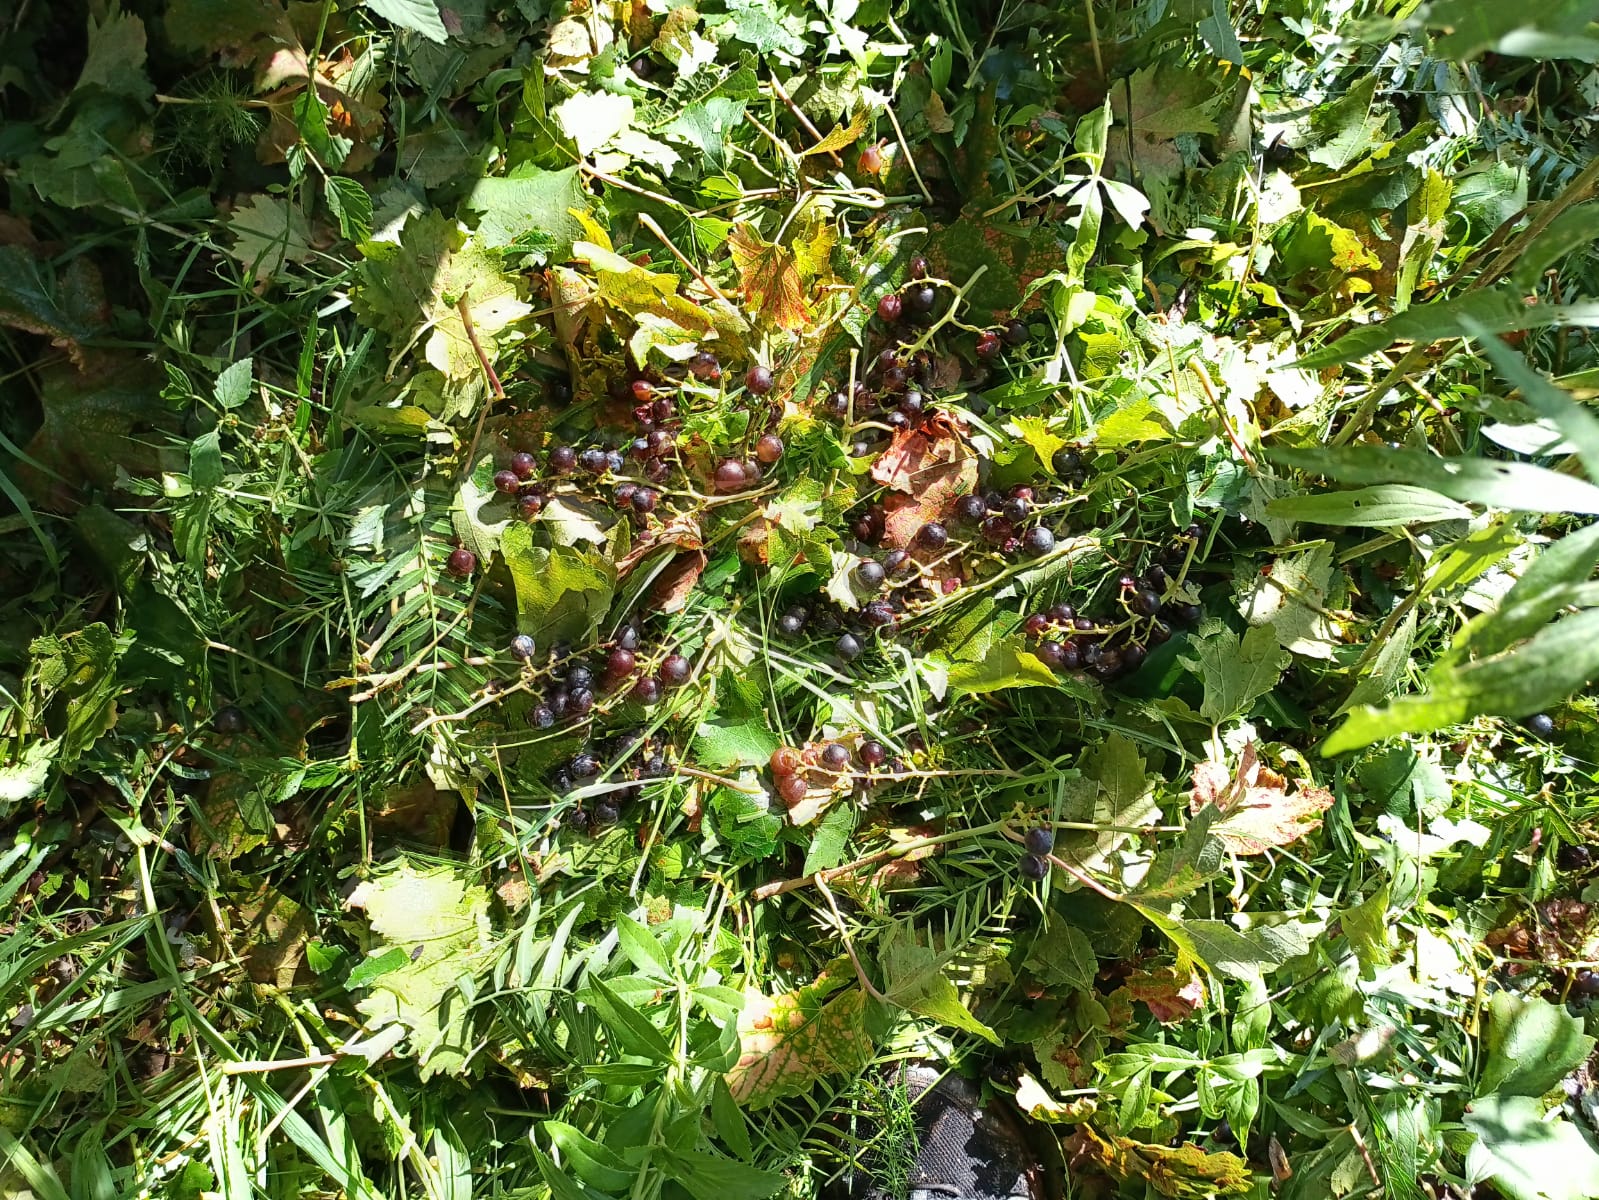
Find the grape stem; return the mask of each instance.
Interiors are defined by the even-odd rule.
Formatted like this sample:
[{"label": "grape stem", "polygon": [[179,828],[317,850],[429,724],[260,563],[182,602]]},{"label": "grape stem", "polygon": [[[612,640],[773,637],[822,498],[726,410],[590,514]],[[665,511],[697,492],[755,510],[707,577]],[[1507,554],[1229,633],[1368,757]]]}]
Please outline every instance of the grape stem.
[{"label": "grape stem", "polygon": [[953,321],[961,303],[965,297],[987,271],[987,264],[979,265],[964,285],[960,287],[944,314],[924,331],[917,340],[904,350],[903,355],[908,358],[926,347],[936,333],[942,328]]}]

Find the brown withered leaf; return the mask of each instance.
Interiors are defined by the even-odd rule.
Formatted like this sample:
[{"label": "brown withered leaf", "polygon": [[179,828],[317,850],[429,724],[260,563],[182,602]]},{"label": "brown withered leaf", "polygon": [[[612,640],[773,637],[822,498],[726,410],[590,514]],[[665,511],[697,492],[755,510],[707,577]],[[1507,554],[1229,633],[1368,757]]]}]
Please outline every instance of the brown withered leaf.
[{"label": "brown withered leaf", "polygon": [[1167,1024],[1183,1021],[1202,1007],[1207,996],[1203,978],[1190,966],[1168,966],[1152,971],[1135,970],[1128,977],[1125,988],[1131,999],[1143,1002],[1158,1021]]},{"label": "brown withered leaf", "polygon": [[872,479],[891,490],[883,502],[885,513],[885,544],[898,549],[907,546],[923,523],[942,518],[955,497],[974,489],[977,479],[977,457],[965,441],[957,421],[941,413],[916,428],[898,432],[889,447],[871,468]]},{"label": "brown withered leaf", "polygon": [[702,549],[694,548],[678,553],[657,578],[650,589],[649,601],[654,611],[669,614],[682,610],[705,568],[708,559]]},{"label": "brown withered leaf", "polygon": [[678,515],[656,528],[645,532],[616,563],[618,579],[624,578],[644,559],[652,555],[664,546],[673,546],[683,551],[700,551],[703,545],[698,524],[691,516]]},{"label": "brown withered leaf", "polygon": [[747,224],[738,224],[726,240],[738,271],[746,304],[758,314],[781,328],[792,331],[804,327],[809,317],[798,263],[793,251],[779,244],[766,242]]},{"label": "brown withered leaf", "polygon": [[1321,826],[1320,815],[1332,805],[1334,797],[1327,789],[1298,783],[1290,793],[1287,780],[1261,763],[1253,743],[1246,744],[1235,770],[1230,773],[1224,763],[1209,759],[1194,768],[1190,810],[1194,814],[1211,804],[1224,814],[1210,829],[1236,854],[1260,854],[1269,849],[1290,844]]}]

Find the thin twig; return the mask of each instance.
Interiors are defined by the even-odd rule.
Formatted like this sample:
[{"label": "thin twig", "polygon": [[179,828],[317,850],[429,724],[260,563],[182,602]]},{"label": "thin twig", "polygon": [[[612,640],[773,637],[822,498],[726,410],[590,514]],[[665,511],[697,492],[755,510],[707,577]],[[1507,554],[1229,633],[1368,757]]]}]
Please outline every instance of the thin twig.
[{"label": "thin twig", "polygon": [[1115,902],[1120,902],[1126,899],[1124,895],[1114,892],[1107,888],[1079,869],[1067,863],[1056,855],[1052,854],[1047,856],[1050,863],[1066,872],[1085,886],[1093,890],[1105,898]]},{"label": "thin twig", "polygon": [[909,147],[891,104],[884,106],[884,110],[895,130],[898,143],[926,203],[933,204],[933,199],[924,181],[914,160],[914,156]]},{"label": "thin twig", "polygon": [[[773,90],[790,110],[805,130],[820,144],[824,139],[823,135],[797,105],[774,76],[769,81]],[[843,168],[842,160],[835,150],[827,150],[836,167]]]},{"label": "thin twig", "polygon": [[649,213],[639,212],[637,220],[654,234],[685,269],[717,299],[726,304],[732,303],[672,242],[661,227]]},{"label": "thin twig", "polygon": [[874,986],[865,971],[855,951],[852,940],[843,917],[825,881],[818,879],[816,886],[821,893],[837,925],[838,931],[861,984],[864,989],[876,999],[885,1004],[889,1003],[887,997]]}]

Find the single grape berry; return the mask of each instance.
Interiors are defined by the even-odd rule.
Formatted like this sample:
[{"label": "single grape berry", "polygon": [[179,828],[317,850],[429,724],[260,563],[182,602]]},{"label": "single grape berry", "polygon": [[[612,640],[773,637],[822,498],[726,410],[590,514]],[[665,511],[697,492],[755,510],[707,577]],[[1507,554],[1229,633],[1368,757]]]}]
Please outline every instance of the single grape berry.
[{"label": "single grape berry", "polygon": [[874,740],[869,740],[862,743],[859,749],[859,755],[864,765],[874,769],[882,765],[887,759],[887,750],[881,743]]},{"label": "single grape berry", "polygon": [[720,377],[720,363],[715,354],[709,351],[702,350],[695,354],[689,361],[689,369],[696,379],[707,381],[714,381]]},{"label": "single grape berry", "polygon": [[1029,638],[1040,638],[1049,628],[1051,623],[1049,617],[1042,613],[1036,613],[1028,616],[1023,623],[1023,631]]},{"label": "single grape berry", "polygon": [[908,374],[902,366],[894,365],[885,369],[882,374],[882,384],[885,390],[892,391],[897,391],[905,387],[908,380]]},{"label": "single grape berry", "polygon": [[597,827],[606,827],[614,825],[620,820],[621,814],[619,806],[611,800],[600,800],[594,805],[593,814],[593,824]]},{"label": "single grape berry", "polygon": [[573,447],[563,445],[553,448],[550,452],[548,458],[548,465],[552,471],[563,474],[568,473],[574,469],[577,463],[577,453]]},{"label": "single grape berry", "polygon": [[861,641],[852,634],[845,633],[836,641],[835,650],[839,657],[846,662],[856,660],[864,651],[864,647]]},{"label": "single grape berry", "polygon": [[646,706],[655,704],[660,700],[662,692],[660,682],[655,678],[648,675],[639,679],[632,688],[629,694],[630,698],[635,702]]},{"label": "single grape berry", "polygon": [[779,630],[784,636],[791,637],[798,636],[804,629],[804,620],[793,613],[787,613],[779,618],[778,625]]},{"label": "single grape berry", "polygon": [[831,416],[842,418],[848,414],[849,408],[849,398],[842,390],[830,394],[824,402],[824,411]]},{"label": "single grape berry", "polygon": [[927,258],[921,255],[916,255],[909,261],[909,273],[913,279],[922,279],[928,275],[930,267]]},{"label": "single grape berry", "polygon": [[520,488],[520,481],[515,473],[510,470],[503,470],[495,473],[493,480],[493,485],[496,491],[506,495],[516,495]]},{"label": "single grape berry", "polygon": [[636,655],[631,651],[616,646],[608,655],[606,667],[608,672],[614,676],[624,676],[632,673],[636,666]]},{"label": "single grape berry", "polygon": [[536,517],[541,513],[544,503],[543,497],[535,493],[531,493],[519,496],[517,503],[520,516],[525,519],[530,520]]},{"label": "single grape berry", "polygon": [[908,552],[902,549],[895,549],[888,552],[883,561],[884,570],[890,576],[902,573],[912,565],[912,559]]},{"label": "single grape berry", "polygon": [[227,735],[237,734],[245,729],[247,722],[243,711],[236,706],[228,705],[217,710],[213,716],[213,727],[217,732]]},{"label": "single grape berry", "polygon": [[536,469],[536,460],[534,455],[525,451],[520,451],[513,454],[510,464],[511,471],[521,480],[526,480],[532,477]]},{"label": "single grape berry", "polygon": [[532,659],[536,649],[535,641],[530,635],[518,634],[513,637],[510,644],[510,649],[513,656],[522,660]]},{"label": "single grape berry", "polygon": [[1526,718],[1523,723],[1528,732],[1541,739],[1549,739],[1555,734],[1555,726],[1553,720],[1548,714],[1538,713]]},{"label": "single grape berry", "polygon": [[1002,336],[1008,345],[1017,346],[1024,344],[1029,339],[1029,330],[1025,323],[1017,319],[1013,319],[1007,323]]},{"label": "single grape berry", "polygon": [[647,515],[657,508],[660,494],[652,488],[641,487],[631,496],[631,506],[633,510],[641,515]]},{"label": "single grape berry", "polygon": [[992,331],[985,331],[978,336],[975,346],[975,351],[979,358],[990,359],[999,354],[1002,344],[999,335]]},{"label": "single grape berry", "polygon": [[572,758],[569,769],[571,774],[576,778],[581,779],[590,778],[598,774],[601,765],[599,761],[594,755],[587,753],[579,753]]},{"label": "single grape berry", "polygon": [[638,489],[638,485],[630,482],[624,482],[616,486],[613,496],[615,502],[618,507],[630,505],[633,496]]},{"label": "single grape berry", "polygon": [[968,494],[960,497],[957,501],[955,507],[956,516],[963,521],[974,522],[982,520],[987,513],[987,507],[982,497],[974,494]]},{"label": "single grape berry", "polygon": [[569,829],[576,833],[582,834],[587,832],[591,825],[591,818],[589,813],[582,809],[573,808],[562,815],[559,822],[561,827]]},{"label": "single grape berry", "polygon": [[848,747],[840,743],[834,742],[826,745],[821,754],[821,761],[823,766],[830,771],[838,772],[844,770],[850,763],[852,755]]},{"label": "single grape berry", "polygon": [[1018,524],[1024,521],[1030,516],[1032,507],[1030,501],[1024,497],[1016,496],[1005,501],[1001,508],[1001,513],[1006,519]]},{"label": "single grape berry", "polygon": [[1078,644],[1070,639],[1062,643],[1061,660],[1061,669],[1070,671],[1074,671],[1080,668],[1082,664],[1081,652]]},{"label": "single grape berry", "polygon": [[774,377],[772,372],[768,367],[761,365],[755,365],[748,370],[745,377],[745,384],[748,391],[757,395],[764,395],[770,392],[774,385]]},{"label": "single grape berry", "polygon": [[936,551],[944,548],[948,541],[948,534],[944,525],[935,521],[926,523],[919,528],[915,536],[917,543],[925,549]]},{"label": "single grape berry", "polygon": [[1054,640],[1047,640],[1041,642],[1034,651],[1035,656],[1048,667],[1053,670],[1064,669],[1066,657],[1065,644]]},{"label": "single grape berry", "polygon": [[898,321],[902,314],[903,303],[899,295],[891,293],[881,297],[876,306],[877,315],[886,323],[892,324]]},{"label": "single grape berry", "polygon": [[1152,564],[1145,573],[1145,579],[1148,586],[1158,591],[1164,591],[1169,582],[1169,576],[1165,568],[1157,564]]},{"label": "single grape berry", "polygon": [[809,789],[804,778],[796,774],[780,777],[777,783],[778,793],[785,803],[791,806],[797,804],[804,799]]},{"label": "single grape berry", "polygon": [[587,714],[592,708],[594,703],[594,695],[591,689],[586,687],[574,687],[570,692],[569,707],[573,715],[580,717]]},{"label": "single grape berry", "polygon": [[862,618],[867,624],[877,628],[884,628],[895,625],[898,618],[892,606],[886,600],[874,600],[863,607],[861,611]]},{"label": "single grape berry", "polygon": [[469,576],[475,571],[477,564],[476,554],[462,546],[451,551],[446,561],[446,570],[452,575],[459,578],[464,578]]},{"label": "single grape berry", "polygon": [[775,462],[783,455],[785,447],[781,438],[774,434],[767,434],[758,439],[755,449],[757,460],[768,465]]},{"label": "single grape berry", "polygon": [[985,541],[993,545],[1000,545],[1008,541],[1014,534],[1014,526],[1010,521],[999,515],[991,515],[983,519],[979,527],[979,532]]},{"label": "single grape berry", "polygon": [[1122,668],[1124,672],[1130,673],[1142,666],[1147,657],[1147,651],[1144,646],[1135,643],[1124,647],[1121,652],[1122,660]]},{"label": "single grape berry", "polygon": [[615,640],[617,647],[631,651],[637,651],[641,642],[641,634],[638,626],[630,622],[621,627],[618,632]]},{"label": "single grape berry", "polygon": [[1583,845],[1562,845],[1556,853],[1556,866],[1563,871],[1586,871],[1592,865],[1593,855],[1589,848]]},{"label": "single grape berry", "polygon": [[671,431],[664,429],[654,429],[645,438],[648,455],[655,458],[663,457],[675,446],[675,436]]},{"label": "single grape berry", "polygon": [[614,473],[619,473],[625,468],[626,458],[622,451],[614,449],[604,452],[605,468]]},{"label": "single grape berry", "polygon": [[1030,552],[1036,554],[1044,554],[1054,550],[1056,540],[1052,531],[1046,527],[1041,525],[1030,528],[1023,536],[1024,547]]},{"label": "single grape berry", "polygon": [[666,760],[663,755],[657,753],[647,761],[641,771],[643,778],[662,778],[668,773]]},{"label": "single grape berry", "polygon": [[1037,855],[1027,854],[1022,857],[1019,864],[1019,871],[1024,878],[1034,881],[1042,881],[1049,873],[1049,864],[1045,859]]},{"label": "single grape berry", "polygon": [[858,564],[854,572],[857,582],[863,587],[874,590],[882,586],[886,578],[886,571],[882,565],[872,560],[865,560]]},{"label": "single grape berry", "polygon": [[791,776],[799,772],[803,767],[803,761],[798,751],[790,747],[780,747],[771,753],[768,766],[775,777]]},{"label": "single grape berry", "polygon": [[1053,830],[1047,827],[1037,827],[1028,830],[1024,836],[1023,842],[1026,849],[1030,854],[1041,856],[1049,854],[1053,850],[1054,836]]},{"label": "single grape berry", "polygon": [[660,664],[659,676],[663,684],[670,687],[680,686],[688,681],[692,672],[692,665],[684,655],[674,653],[667,656]]},{"label": "single grape berry", "polygon": [[714,482],[718,491],[733,492],[741,490],[746,486],[746,474],[742,463],[732,459],[725,459],[715,469]]},{"label": "single grape berry", "polygon": [[606,452],[602,449],[595,447],[590,447],[580,452],[578,456],[578,464],[581,469],[591,474],[601,474],[606,470],[608,463]]},{"label": "single grape berry", "polygon": [[1081,468],[1082,464],[1079,452],[1069,447],[1063,447],[1055,452],[1051,459],[1051,468],[1056,475],[1063,476],[1069,476]]},{"label": "single grape berry", "polygon": [[1159,595],[1152,589],[1146,588],[1139,588],[1134,591],[1128,602],[1131,609],[1136,613],[1143,616],[1153,616],[1160,611],[1161,603]]},{"label": "single grape berry", "polygon": [[1176,602],[1164,606],[1161,611],[1171,624],[1182,627],[1191,627],[1197,625],[1203,617],[1203,609],[1198,603]]},{"label": "single grape berry", "polygon": [[1070,605],[1063,603],[1057,603],[1049,607],[1045,614],[1050,621],[1061,624],[1068,624],[1075,620],[1076,612]]},{"label": "single grape berry", "polygon": [[892,430],[899,431],[909,428],[911,424],[911,418],[898,409],[894,409],[885,416],[884,421]]},{"label": "single grape berry", "polygon": [[641,379],[632,382],[630,389],[633,401],[640,404],[650,403],[653,399],[654,389],[650,382]]},{"label": "single grape berry", "polygon": [[877,542],[883,537],[885,530],[885,523],[884,516],[880,511],[870,510],[855,521],[853,527],[855,535],[860,541],[873,544]]},{"label": "single grape berry", "polygon": [[929,313],[933,308],[936,302],[937,291],[930,283],[911,287],[906,293],[904,300],[905,307],[912,313],[921,314]]}]

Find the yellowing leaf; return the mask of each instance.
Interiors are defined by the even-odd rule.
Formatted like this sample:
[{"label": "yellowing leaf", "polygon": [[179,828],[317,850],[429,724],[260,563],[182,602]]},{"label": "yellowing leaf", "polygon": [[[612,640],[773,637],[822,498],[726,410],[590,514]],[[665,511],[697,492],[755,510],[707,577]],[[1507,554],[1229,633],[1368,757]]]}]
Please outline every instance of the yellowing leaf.
[{"label": "yellowing leaf", "polygon": [[865,131],[868,113],[866,108],[862,107],[856,110],[848,125],[838,125],[815,145],[801,153],[801,157],[837,151],[855,143]]},{"label": "yellowing leaf", "polygon": [[746,303],[761,316],[781,328],[792,331],[802,327],[810,316],[794,251],[777,244],[764,241],[748,224],[737,224],[728,238],[728,245],[739,273]]},{"label": "yellowing leaf", "polygon": [[419,871],[407,864],[359,885],[349,899],[349,908],[363,910],[378,941],[369,956],[378,958],[396,949],[406,956],[406,963],[371,980],[369,995],[356,1004],[374,1028],[397,1022],[407,1027],[423,1080],[436,1073],[457,1073],[465,1067],[470,1048],[464,996],[455,995],[458,979],[475,973],[489,947],[488,893],[445,866]]},{"label": "yellowing leaf", "polygon": [[1224,815],[1211,826],[1210,832],[1238,854],[1260,854],[1271,848],[1288,845],[1321,826],[1320,815],[1332,805],[1334,797],[1326,788],[1300,785],[1290,792],[1285,778],[1261,764],[1253,743],[1246,744],[1235,771],[1230,773],[1224,764],[1210,759],[1194,767],[1190,810],[1195,813],[1211,804]]},{"label": "yellowing leaf", "polygon": [[1129,976],[1125,985],[1130,999],[1144,1003],[1157,1020],[1166,1024],[1182,1021],[1202,1008],[1206,999],[1206,989],[1200,974],[1185,961],[1181,966],[1165,966],[1152,971],[1135,970]]},{"label": "yellowing leaf", "polygon": [[864,1027],[864,993],[855,988],[833,995],[849,982],[846,966],[844,973],[823,972],[814,983],[772,998],[750,988],[738,1021],[741,1053],[737,1063],[726,1078],[734,1099],[754,1107],[806,1091],[815,1081],[828,1075],[859,1071],[872,1059],[873,1047]]},{"label": "yellowing leaf", "polygon": [[1175,1147],[1145,1144],[1121,1136],[1103,1137],[1086,1123],[1078,1131],[1080,1150],[1088,1160],[1119,1179],[1146,1182],[1158,1195],[1184,1200],[1200,1200],[1207,1197],[1242,1194],[1253,1190],[1254,1182],[1248,1163],[1244,1159],[1229,1153],[1208,1154],[1199,1146],[1190,1143]]}]

